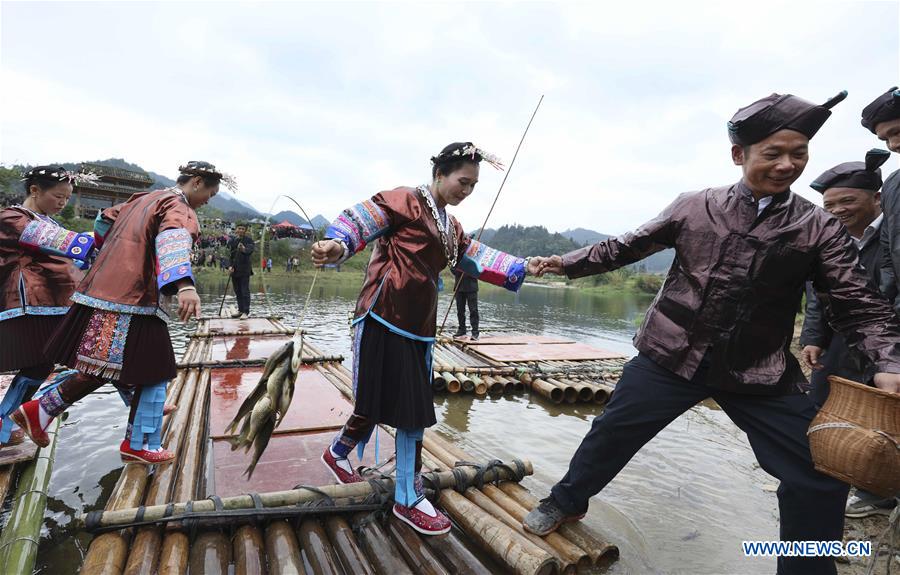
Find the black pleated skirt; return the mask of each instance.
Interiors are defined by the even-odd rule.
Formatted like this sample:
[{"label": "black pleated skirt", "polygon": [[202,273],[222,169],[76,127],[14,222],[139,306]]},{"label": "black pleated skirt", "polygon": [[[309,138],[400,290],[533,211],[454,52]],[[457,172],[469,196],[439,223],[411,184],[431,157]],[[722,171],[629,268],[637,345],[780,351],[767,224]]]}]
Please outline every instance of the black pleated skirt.
[{"label": "black pleated skirt", "polygon": [[[167,325],[163,320],[155,316],[133,314],[131,319],[122,359],[122,369],[117,384],[126,387],[137,387],[173,379],[177,372],[176,361]],[[74,369],[77,363],[77,355],[83,334],[88,326],[94,308],[74,303],[44,348],[45,356],[51,360]]]},{"label": "black pleated skirt", "polygon": [[429,344],[401,336],[390,331],[381,322],[366,317],[361,340],[356,350],[358,366],[355,413],[395,428],[414,429],[429,427],[436,423],[431,382],[432,378],[426,363],[426,355]]},{"label": "black pleated skirt", "polygon": [[53,363],[44,355],[44,346],[54,332],[64,319],[62,315],[25,315],[0,322],[0,371],[13,371],[29,367]]}]

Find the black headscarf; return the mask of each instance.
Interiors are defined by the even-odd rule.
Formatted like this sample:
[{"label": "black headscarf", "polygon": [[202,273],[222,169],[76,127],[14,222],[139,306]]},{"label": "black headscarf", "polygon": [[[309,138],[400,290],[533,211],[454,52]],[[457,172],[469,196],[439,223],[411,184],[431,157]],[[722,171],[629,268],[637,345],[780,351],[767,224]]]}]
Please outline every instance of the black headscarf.
[{"label": "black headscarf", "polygon": [[800,132],[811,139],[821,127],[831,114],[830,108],[846,98],[847,92],[843,91],[820,106],[792,95],[781,95],[774,93],[738,110],[728,123],[729,138],[733,144],[747,146],[757,143],[777,131],[783,129],[789,129]]},{"label": "black headscarf", "polygon": [[900,118],[900,89],[895,85],[873,101],[863,109],[862,113],[861,124],[875,134],[877,124],[886,121]]},{"label": "black headscarf", "polygon": [[810,184],[811,188],[824,194],[828,189],[836,187],[861,189],[876,192],[881,188],[883,182],[880,167],[890,156],[890,152],[880,149],[873,149],[866,153],[865,162],[848,162],[842,163],[824,172]]}]

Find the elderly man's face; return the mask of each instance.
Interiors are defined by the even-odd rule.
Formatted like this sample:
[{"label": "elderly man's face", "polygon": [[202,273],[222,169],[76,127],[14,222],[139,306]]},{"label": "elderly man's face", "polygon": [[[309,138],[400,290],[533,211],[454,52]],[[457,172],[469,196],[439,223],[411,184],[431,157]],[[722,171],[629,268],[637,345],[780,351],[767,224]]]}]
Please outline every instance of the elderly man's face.
[{"label": "elderly man's face", "polygon": [[857,238],[861,237],[866,227],[880,215],[880,193],[856,188],[836,187],[827,189],[823,195],[823,205],[824,209],[838,218],[845,226],[851,234]]},{"label": "elderly man's face", "polygon": [[784,129],[778,131],[759,142],[746,147],[736,145],[732,146],[732,157],[735,164],[742,167],[744,181],[751,189],[757,198],[774,195],[787,191],[803,172],[808,161],[808,149],[809,139],[805,135],[793,130]]}]

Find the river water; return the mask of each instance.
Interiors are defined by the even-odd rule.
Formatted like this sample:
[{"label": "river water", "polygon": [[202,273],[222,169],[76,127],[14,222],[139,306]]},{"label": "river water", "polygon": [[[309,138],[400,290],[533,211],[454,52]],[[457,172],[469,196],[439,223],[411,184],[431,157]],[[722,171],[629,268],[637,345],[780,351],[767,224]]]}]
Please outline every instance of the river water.
[{"label": "river water", "polygon": [[[620,548],[621,557],[608,573],[745,574],[774,573],[774,560],[743,558],[741,541],[778,539],[775,481],[758,467],[745,437],[715,405],[700,404],[683,415],[650,442],[592,502],[586,521]],[[91,538],[73,528],[75,514],[102,508],[123,468],[116,449],[123,436],[127,413],[117,395],[108,387],[72,407],[60,436],[36,571],[53,575],[76,573]],[[535,395],[476,398],[472,395],[436,396],[437,431],[481,458],[528,458],[534,463],[535,474],[524,482],[540,498],[566,471],[569,459],[602,407],[592,405],[554,405]],[[481,291],[479,301],[483,327],[513,328],[527,333],[561,335],[599,347],[634,355],[631,338],[651,298],[626,295],[598,296],[565,289],[525,285],[518,295],[488,286]],[[305,324],[322,351],[350,356],[348,321],[358,290],[358,280],[339,281],[333,276],[315,286]],[[253,295],[253,314],[276,313],[290,326],[298,317],[309,287],[309,280],[277,280],[270,282],[267,301],[259,292]],[[199,284],[206,314],[216,314],[225,283],[220,279]],[[195,324],[170,324],[176,353],[179,357]],[[442,319],[450,294],[443,293],[437,318]],[[455,310],[446,329],[456,329]]]}]

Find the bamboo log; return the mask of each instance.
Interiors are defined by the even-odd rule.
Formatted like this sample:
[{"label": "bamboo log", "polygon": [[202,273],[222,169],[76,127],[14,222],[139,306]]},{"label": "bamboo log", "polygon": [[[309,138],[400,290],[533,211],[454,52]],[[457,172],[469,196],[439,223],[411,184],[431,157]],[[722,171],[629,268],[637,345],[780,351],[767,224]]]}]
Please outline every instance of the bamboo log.
[{"label": "bamboo log", "polygon": [[462,385],[460,381],[453,374],[449,372],[444,372],[441,374],[447,383],[447,390],[451,393],[458,393],[462,389]]},{"label": "bamboo log", "polygon": [[[579,571],[583,571],[591,567],[593,560],[587,551],[578,547],[557,533],[552,533],[540,539],[546,542],[553,550],[554,554],[562,560],[564,564],[572,565]],[[518,527],[521,528],[522,523],[528,511],[494,485],[485,485],[481,491],[514,519]]]},{"label": "bamboo log", "polygon": [[386,528],[393,542],[403,556],[408,566],[418,575],[451,575],[440,562],[438,558],[422,540],[411,527],[391,514],[388,520]]},{"label": "bamboo log", "polygon": [[233,538],[232,546],[235,569],[235,575],[266,575],[266,568],[265,541],[262,533],[258,527],[251,525],[244,525],[237,529]]},{"label": "bamboo log", "polygon": [[177,554],[172,553],[170,548],[174,546],[181,548],[185,548],[189,547],[189,540],[187,534],[180,532],[172,532],[163,540],[157,574],[160,575],[185,575],[187,567],[187,562],[182,560]]},{"label": "bamboo log", "polygon": [[454,373],[454,376],[460,381],[463,391],[468,392],[473,391],[475,386],[474,382],[471,377],[465,374],[459,373]]},{"label": "bamboo log", "polygon": [[344,575],[333,547],[325,531],[317,519],[309,518],[302,521],[297,531],[298,541],[314,574],[319,575]]},{"label": "bamboo log", "polygon": [[378,575],[412,575],[413,572],[401,557],[399,551],[394,547],[389,538],[380,527],[376,521],[371,520],[368,514],[362,513],[355,516],[354,523],[364,550],[371,565]]},{"label": "bamboo log", "polygon": [[[589,527],[580,521],[576,523],[565,523],[558,528],[557,532],[578,547],[586,551],[591,557],[595,565],[601,565],[616,559],[620,555],[617,547],[605,541]],[[540,502],[528,490],[516,483],[507,482],[499,484],[500,489],[525,509],[530,510],[536,508]]]},{"label": "bamboo log", "polygon": [[374,571],[366,558],[365,554],[358,544],[350,526],[344,518],[333,514],[325,519],[325,525],[326,531],[336,553],[340,559],[345,571],[349,575],[374,575]]},{"label": "bamboo log", "polygon": [[539,394],[557,404],[562,403],[564,396],[563,390],[556,386],[541,379],[535,379],[531,381],[531,389]]},{"label": "bamboo log", "polygon": [[463,495],[486,514],[506,525],[520,540],[521,545],[529,544],[549,554],[557,560],[561,571],[567,575],[574,575],[575,569],[575,562],[562,557],[545,541],[539,537],[524,531],[520,522],[516,521],[513,517],[488,497],[481,491],[470,487]]},{"label": "bamboo log", "polygon": [[48,427],[47,431],[50,441],[47,447],[38,449],[34,459],[25,465],[20,475],[9,518],[0,535],[0,565],[3,573],[31,573],[34,568],[47,501],[47,489],[52,471],[60,424],[60,418],[56,418]]},{"label": "bamboo log", "polygon": [[[320,499],[320,495],[303,489],[263,493],[259,494],[264,507],[276,507],[301,504]],[[333,498],[364,497],[372,493],[372,487],[367,481],[342,485],[327,485],[318,489]],[[473,481],[476,476],[476,469],[466,467],[456,470],[456,474],[449,471],[426,473],[439,489],[452,488],[456,486],[456,476],[460,475],[467,481]],[[125,525],[134,522],[138,509],[126,509],[124,510],[106,511],[101,514],[98,524],[105,527]],[[251,509],[255,507],[252,499],[248,494],[221,498],[224,510],[243,509]],[[484,482],[514,480],[507,469],[501,467],[495,467],[484,472]],[[167,505],[155,505],[144,508],[144,521],[153,521],[161,519],[165,513]],[[215,512],[215,505],[210,499],[193,501],[193,510],[199,512]],[[172,514],[175,516],[185,514],[186,502],[173,503]],[[524,475],[530,475],[534,472],[530,461],[523,460]],[[384,488],[390,492],[394,488],[392,478],[381,479]],[[85,519],[82,514],[79,519]]]},{"label": "bamboo log", "polygon": [[599,386],[592,382],[585,382],[585,385],[589,386],[593,391],[594,395],[593,402],[600,405],[607,403],[609,399],[609,395],[607,391]]},{"label": "bamboo log", "polygon": [[475,385],[473,390],[475,394],[481,396],[487,394],[488,386],[484,382],[481,377],[473,374],[469,376]]},{"label": "bamboo log", "polygon": [[576,390],[578,401],[585,403],[594,401],[595,392],[592,387],[580,381],[576,381],[566,378],[560,379],[563,384],[569,385]]},{"label": "bamboo log", "polygon": [[305,575],[306,571],[302,559],[299,546],[293,531],[286,521],[272,521],[265,531],[266,554],[269,560],[269,575]]},{"label": "bamboo log", "polygon": [[554,378],[549,378],[545,377],[544,380],[551,384],[556,386],[563,391],[563,397],[565,402],[570,404],[576,402],[578,398],[578,393],[576,389],[569,385],[565,384]]},{"label": "bamboo log", "polygon": [[[124,571],[125,575],[150,575],[155,573],[159,559],[162,535],[160,528],[154,527],[145,527],[138,530],[130,549]],[[172,418],[166,433],[164,444],[180,456],[182,442],[186,433],[195,402],[200,372],[192,369],[185,378],[180,395],[179,409],[168,417]],[[174,463],[163,466],[158,466],[146,491],[144,505],[163,505],[171,500],[170,494],[177,475],[178,466]],[[138,465],[145,473],[148,466]],[[133,505],[118,508],[119,509],[135,506]],[[96,542],[91,545],[92,551]],[[111,534],[103,534],[101,538]]]},{"label": "bamboo log", "polygon": [[550,554],[519,537],[498,520],[481,511],[479,507],[455,491],[449,489],[442,491],[441,502],[444,508],[461,528],[487,552],[518,575],[550,575],[558,572],[558,562]]},{"label": "bamboo log", "polygon": [[441,391],[446,390],[447,384],[446,380],[443,377],[438,371],[433,372],[433,377],[432,386],[435,391]]},{"label": "bamboo log", "polygon": [[452,531],[442,535],[423,537],[424,541],[445,566],[453,573],[457,575],[491,575],[491,571],[470,551],[465,546]]},{"label": "bamboo log", "polygon": [[[221,368],[263,366],[268,358],[254,358],[252,359],[238,359],[208,360],[177,363],[178,369],[207,368]],[[343,361],[343,356],[337,355],[320,355],[303,355],[300,361],[304,364],[311,364],[328,362]]]},{"label": "bamboo log", "polygon": [[231,545],[227,537],[219,531],[202,532],[193,542],[190,547],[190,574],[195,575],[228,575],[231,561]]},{"label": "bamboo log", "polygon": [[[179,469],[173,492],[173,499],[178,502],[192,499],[196,494],[202,467],[201,457],[204,443],[205,417],[210,380],[210,370],[204,370],[200,377],[192,407],[188,431],[178,456],[179,462]],[[187,567],[190,551],[189,541],[185,538],[175,537],[173,531],[167,531],[164,536],[163,549],[159,560],[162,564],[182,566],[181,572]]]}]

